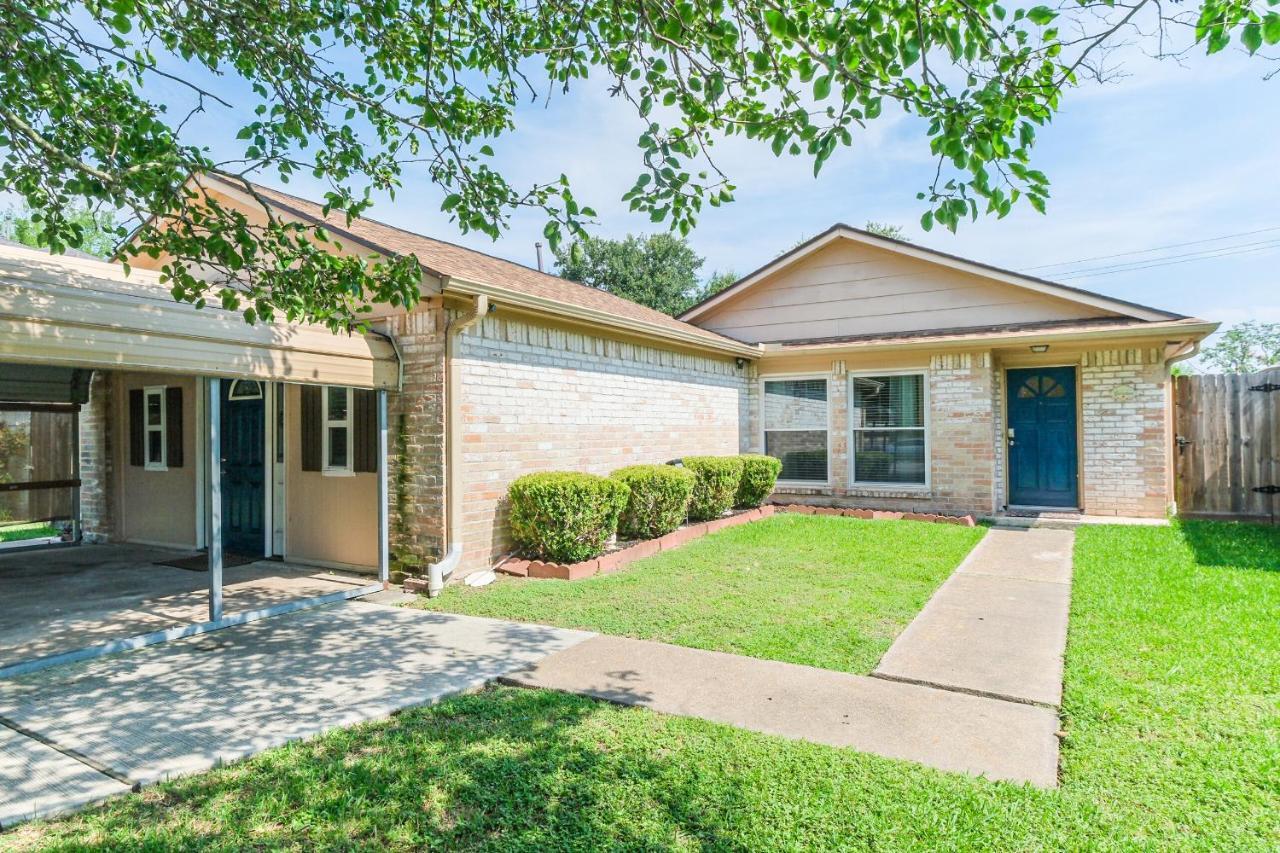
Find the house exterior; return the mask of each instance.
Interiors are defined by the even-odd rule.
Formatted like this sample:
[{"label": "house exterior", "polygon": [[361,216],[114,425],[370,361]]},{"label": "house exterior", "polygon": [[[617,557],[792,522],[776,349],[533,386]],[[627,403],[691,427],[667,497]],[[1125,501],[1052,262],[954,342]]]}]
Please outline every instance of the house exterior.
[{"label": "house exterior", "polygon": [[[149,470],[150,436],[171,427],[146,421],[165,394],[181,394],[181,452],[188,460],[208,457],[200,405],[215,377],[224,407],[235,409],[233,382],[254,379],[264,401],[241,425],[262,453],[246,452],[238,476],[261,484],[241,491],[242,504],[227,511],[221,539],[261,555],[302,559],[346,569],[376,569],[387,561],[406,570],[458,577],[489,566],[512,551],[506,523],[506,486],[523,473],[564,468],[606,474],[627,464],[667,461],[691,454],[770,453],[784,461],[778,499],[874,508],[987,515],[1022,509],[1144,516],[1163,516],[1173,501],[1171,362],[1190,355],[1216,325],[1043,281],[837,225],[676,319],[575,282],[371,220],[348,222],[305,199],[258,186],[279,216],[326,225],[344,251],[415,256],[422,270],[419,302],[406,309],[373,306],[370,335],[330,336],[333,350],[364,361],[368,374],[346,375],[336,363],[308,367],[330,344],[292,345],[297,330],[264,331],[290,343],[270,370],[249,357],[191,365],[97,363],[81,419],[82,528],[97,539],[207,545],[208,516],[197,472]],[[201,176],[204,191],[257,217],[259,203],[226,178]],[[169,302],[161,311],[194,327],[211,315]],[[144,271],[129,278],[153,300],[168,297]],[[376,403],[386,400],[385,454],[378,442]],[[386,542],[378,536],[379,500],[386,502]],[[23,348],[19,340],[0,352],[0,363]]]},{"label": "house exterior", "polygon": [[1192,355],[1217,325],[995,268],[839,224],[761,268],[683,315],[685,322],[761,346],[748,446],[784,459],[780,491],[797,499],[922,512],[994,514],[1018,510],[1082,512],[1095,515],[1161,517],[1174,503],[1172,362]]}]

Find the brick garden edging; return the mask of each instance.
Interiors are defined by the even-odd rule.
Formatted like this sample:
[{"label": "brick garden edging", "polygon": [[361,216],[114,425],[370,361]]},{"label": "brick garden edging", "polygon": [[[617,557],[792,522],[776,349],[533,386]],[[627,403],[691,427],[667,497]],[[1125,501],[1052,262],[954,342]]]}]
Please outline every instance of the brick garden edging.
[{"label": "brick garden edging", "polygon": [[575,580],[618,571],[631,563],[663,551],[675,548],[719,530],[767,518],[779,512],[787,512],[799,514],[840,516],[870,520],[904,520],[952,524],[971,527],[977,525],[973,516],[951,516],[906,512],[852,509],[791,504],[787,505],[768,505],[711,521],[686,526],[656,539],[640,542],[623,549],[575,564],[562,564],[537,560],[511,559],[496,567],[494,571],[512,576],[545,579]]}]

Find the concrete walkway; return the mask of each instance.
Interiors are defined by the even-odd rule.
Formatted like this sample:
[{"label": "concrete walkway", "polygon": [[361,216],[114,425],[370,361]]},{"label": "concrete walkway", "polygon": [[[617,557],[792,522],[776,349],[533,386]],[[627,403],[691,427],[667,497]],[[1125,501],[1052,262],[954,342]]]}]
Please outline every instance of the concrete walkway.
[{"label": "concrete walkway", "polygon": [[584,632],[349,602],[72,665],[60,666],[0,681],[0,826],[42,815],[58,813],[173,776],[197,772],[334,728],[385,717],[404,707],[425,704],[487,684],[499,676],[593,636]]},{"label": "concrete walkway", "polygon": [[873,673],[879,677],[1056,708],[1060,704],[1070,596],[1073,531],[1054,529],[992,529],[937,592],[887,652]]},{"label": "concrete walkway", "polygon": [[515,686],[560,690],[677,715],[690,716],[760,732],[918,762],[940,769],[1049,787],[1057,785],[1057,716],[1051,710],[964,694],[797,665],[612,636],[597,636],[499,679]]}]

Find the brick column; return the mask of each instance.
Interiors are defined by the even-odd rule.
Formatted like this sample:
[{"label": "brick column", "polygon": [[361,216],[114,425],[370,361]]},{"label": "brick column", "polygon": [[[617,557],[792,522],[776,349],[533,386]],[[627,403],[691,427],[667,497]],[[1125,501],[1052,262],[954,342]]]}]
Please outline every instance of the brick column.
[{"label": "brick column", "polygon": [[1158,349],[1136,348],[1085,352],[1082,358],[1081,379],[1083,466],[1082,501],[1085,513],[1103,515],[1158,517],[1166,513],[1170,502],[1167,437],[1168,403],[1166,385],[1169,376]]},{"label": "brick column", "polygon": [[931,490],[937,510],[987,513],[993,511],[996,470],[996,422],[993,402],[996,389],[990,352],[939,353],[931,357],[929,375],[930,417]]},{"label": "brick column", "polygon": [[424,302],[415,312],[390,318],[390,329],[398,343],[403,361],[404,382],[401,392],[389,394],[389,427],[390,543],[393,568],[418,569],[441,557],[445,522],[444,375],[445,338],[444,313],[439,297]]}]

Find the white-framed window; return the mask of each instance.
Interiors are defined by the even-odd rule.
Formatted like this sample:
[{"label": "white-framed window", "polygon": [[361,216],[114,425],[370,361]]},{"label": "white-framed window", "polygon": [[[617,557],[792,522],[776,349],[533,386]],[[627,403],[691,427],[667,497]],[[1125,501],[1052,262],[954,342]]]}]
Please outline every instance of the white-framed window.
[{"label": "white-framed window", "polygon": [[352,397],[350,388],[335,386],[324,386],[322,398],[324,422],[322,449],[323,457],[323,473],[331,475],[348,475],[353,473],[352,460]]},{"label": "white-framed window", "polygon": [[823,486],[829,482],[829,420],[828,381],[825,375],[766,379],[762,381],[762,423],[764,452],[781,460],[783,465],[779,481],[798,485]]},{"label": "white-framed window", "polygon": [[144,456],[145,462],[144,469],[150,471],[167,471],[168,467],[166,386],[150,386],[143,389]]},{"label": "white-framed window", "polygon": [[851,434],[851,482],[858,485],[905,487],[927,487],[929,478],[928,404],[925,372],[880,372],[873,374],[852,374],[850,378],[849,405]]}]

